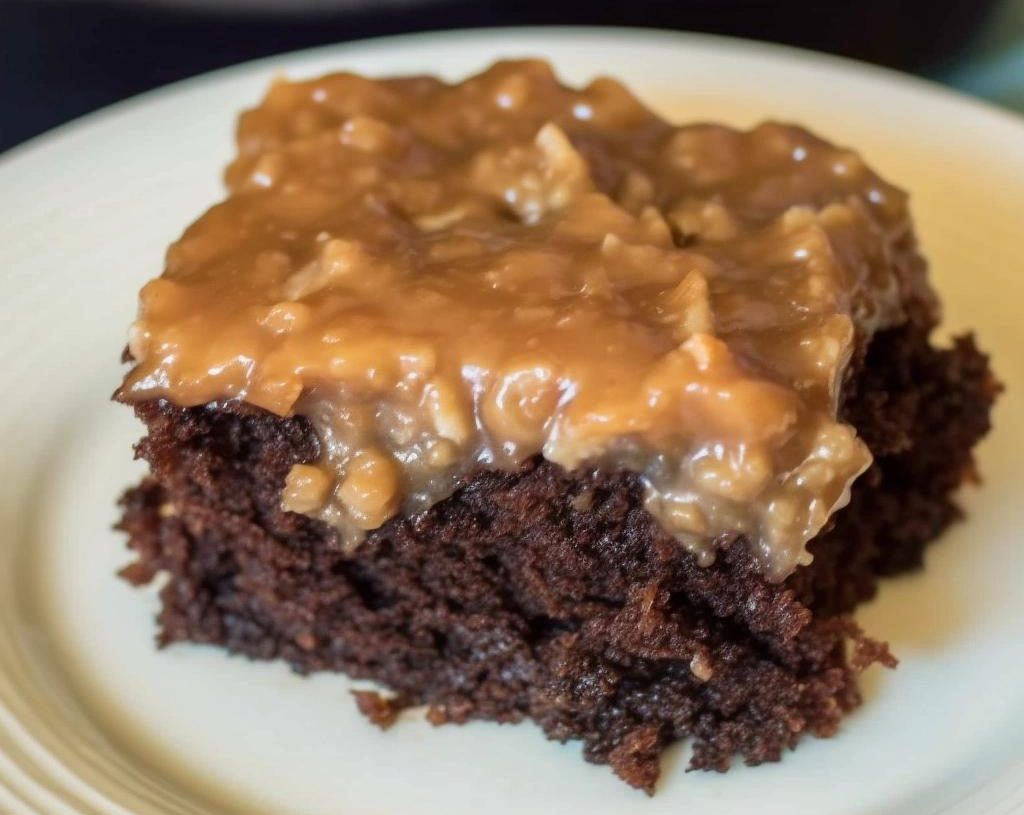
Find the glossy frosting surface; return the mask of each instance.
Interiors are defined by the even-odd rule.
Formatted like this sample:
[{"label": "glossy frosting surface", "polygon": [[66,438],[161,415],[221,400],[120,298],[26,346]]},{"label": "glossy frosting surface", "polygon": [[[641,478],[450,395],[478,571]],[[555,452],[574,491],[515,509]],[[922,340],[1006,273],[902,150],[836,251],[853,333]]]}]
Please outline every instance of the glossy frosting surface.
[{"label": "glossy frosting surface", "polygon": [[858,338],[902,321],[901,290],[919,277],[904,195],[874,175],[854,153],[830,145],[799,128],[768,123],[745,133],[714,125],[677,127],[656,116],[618,83],[602,78],[581,89],[566,88],[541,62],[507,62],[455,86],[429,78],[372,80],[344,73],[300,83],[279,82],[239,123],[237,158],[227,171],[228,197],[193,224],[169,250],[164,275],[145,286],[129,345],[135,363],[120,393],[128,400],[165,398],[186,406],[237,398],[279,414],[308,416],[323,441],[320,462],[294,467],[284,488],[285,506],[335,524],[349,546],[396,514],[416,512],[449,495],[463,477],[482,467],[511,469],[538,453],[563,466],[627,468],[643,476],[649,508],[682,543],[709,562],[718,535],[742,532],[754,542],[767,575],[779,579],[809,559],[804,545],[848,498],[849,485],[871,463],[869,450],[837,416],[839,389]]}]

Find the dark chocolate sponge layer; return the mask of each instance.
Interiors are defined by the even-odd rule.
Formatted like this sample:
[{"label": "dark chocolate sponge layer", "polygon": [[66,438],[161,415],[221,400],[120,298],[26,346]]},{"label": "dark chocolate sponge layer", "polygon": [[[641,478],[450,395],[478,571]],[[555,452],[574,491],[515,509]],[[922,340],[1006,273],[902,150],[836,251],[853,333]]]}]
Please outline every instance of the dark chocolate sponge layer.
[{"label": "dark chocolate sponge layer", "polygon": [[350,555],[342,551],[334,531],[319,522],[280,510],[280,490],[291,465],[317,459],[318,442],[307,423],[231,403],[184,409],[159,401],[135,405],[149,432],[136,451],[151,464],[152,475],[125,496],[122,523],[138,559],[124,572],[136,584],[167,572],[159,642],[191,641],[221,645],[254,658],[288,660],[298,671],[333,670],[379,681],[398,695],[394,703],[360,693],[359,706],[375,722],[389,724],[396,706],[427,703],[432,722],[534,718],[553,740],[581,739],[587,760],[608,763],[627,782],[651,792],[659,775],[659,753],[674,739],[693,739],[692,768],[725,770],[735,754],[752,764],[776,760],[804,734],[833,735],[843,714],[859,704],[855,675],[872,663],[895,664],[885,646],[864,637],[847,613],[875,593],[879,576],[919,566],[924,546],[958,516],[950,494],[972,472],[971,447],[987,431],[989,409],[998,387],[969,337],[945,351],[930,347],[925,330],[912,324],[876,335],[845,391],[844,411],[875,454],[875,465],[856,483],[850,504],[811,546],[816,559],[778,586],[758,574],[743,539],[721,540],[717,563],[704,569],[645,512],[638,480],[627,473],[573,472],[536,459],[515,473],[481,472],[420,518],[390,521]]}]

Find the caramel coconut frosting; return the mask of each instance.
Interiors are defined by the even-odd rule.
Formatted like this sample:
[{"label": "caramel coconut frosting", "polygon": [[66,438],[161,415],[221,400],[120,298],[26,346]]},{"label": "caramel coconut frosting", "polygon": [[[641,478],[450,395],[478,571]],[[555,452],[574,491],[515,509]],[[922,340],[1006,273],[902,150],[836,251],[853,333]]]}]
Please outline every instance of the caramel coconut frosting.
[{"label": "caramel coconut frosting", "polygon": [[294,466],[283,489],[285,507],[333,524],[348,547],[395,515],[415,513],[450,495],[464,477],[481,469],[514,469],[538,453],[561,466],[631,470],[643,478],[648,510],[685,546],[710,563],[718,535],[742,533],[752,541],[766,575],[778,580],[810,560],[805,545],[848,499],[851,484],[871,463],[869,450],[838,415],[839,393],[858,338],[903,321],[901,288],[922,285],[903,194],[878,178],[857,156],[793,127],[766,123],[746,133],[712,125],[673,126],[650,111],[619,83],[602,78],[579,90],[563,87],[542,62],[506,62],[455,86],[427,77],[372,80],[349,74],[274,85],[260,106],[242,115],[237,158],[227,172],[228,198],[195,222],[169,250],[163,275],[145,286],[128,346],[135,364],[119,395],[129,401],[164,399],[185,407],[236,398],[281,416],[306,416],[320,437],[320,460]]}]

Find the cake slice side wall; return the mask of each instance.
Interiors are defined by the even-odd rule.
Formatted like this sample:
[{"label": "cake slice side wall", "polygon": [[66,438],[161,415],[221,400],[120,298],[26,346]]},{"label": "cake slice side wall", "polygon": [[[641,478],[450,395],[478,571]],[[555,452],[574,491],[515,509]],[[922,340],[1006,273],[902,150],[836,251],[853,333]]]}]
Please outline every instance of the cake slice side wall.
[{"label": "cake slice side wall", "polygon": [[845,712],[859,704],[855,675],[870,663],[893,664],[887,649],[863,636],[847,614],[876,591],[879,576],[920,566],[924,547],[958,516],[951,492],[972,472],[971,446],[988,430],[988,411],[997,389],[984,357],[966,337],[946,351],[929,346],[928,327],[912,323],[877,335],[847,387],[843,413],[872,448],[876,463],[855,486],[851,503],[811,545],[815,560],[778,585],[759,573],[742,538],[722,540],[715,564],[703,568],[644,511],[640,485],[629,473],[567,472],[536,459],[514,473],[480,472],[452,496],[416,518],[392,520],[349,554],[328,525],[281,509],[280,490],[291,465],[317,459],[318,439],[302,418],[283,419],[236,402],[183,409],[158,400],[134,406],[149,431],[136,450],[151,465],[151,475],[125,496],[122,526],[137,557],[124,576],[141,584],[164,572],[160,643],[209,642],[260,659],[282,658],[301,671],[333,670],[378,681],[396,697],[390,705],[428,704],[432,722],[535,719],[552,739],[582,739],[586,759],[609,764],[625,781],[651,792],[658,777],[660,752],[675,739],[693,738],[695,768],[724,770],[736,755],[751,764],[777,759],[804,735],[832,736]]}]

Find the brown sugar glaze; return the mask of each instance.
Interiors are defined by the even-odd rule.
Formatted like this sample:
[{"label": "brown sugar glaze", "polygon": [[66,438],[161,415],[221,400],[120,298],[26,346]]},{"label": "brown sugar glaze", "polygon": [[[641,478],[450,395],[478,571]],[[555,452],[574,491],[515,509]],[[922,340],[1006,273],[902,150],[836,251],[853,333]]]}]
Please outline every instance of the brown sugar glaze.
[{"label": "brown sugar glaze", "polygon": [[565,467],[626,468],[643,476],[649,510],[686,546],[710,563],[717,535],[740,532],[751,538],[767,576],[778,580],[809,559],[804,545],[848,499],[850,483],[871,463],[869,450],[837,416],[838,393],[857,338],[902,321],[902,288],[923,285],[903,193],[878,178],[857,156],[790,125],[765,124],[745,133],[715,125],[674,126],[653,114],[619,83],[601,78],[580,90],[564,87],[542,61],[504,62],[456,86],[425,77],[373,80],[347,74],[273,85],[263,103],[240,118],[237,158],[227,171],[228,198],[199,218],[168,251],[165,273],[145,286],[129,345],[135,363],[120,392],[125,400],[164,398],[183,406],[237,398],[281,415],[306,415],[321,438],[321,461],[293,468],[284,487],[284,506],[334,524],[349,547],[397,513],[416,513],[450,494],[464,476],[480,468],[514,468],[537,453]]}]

